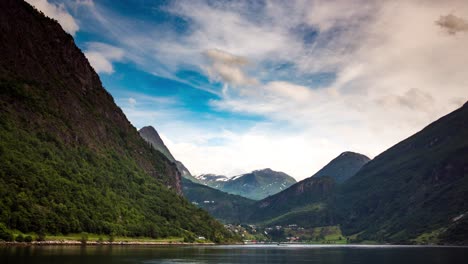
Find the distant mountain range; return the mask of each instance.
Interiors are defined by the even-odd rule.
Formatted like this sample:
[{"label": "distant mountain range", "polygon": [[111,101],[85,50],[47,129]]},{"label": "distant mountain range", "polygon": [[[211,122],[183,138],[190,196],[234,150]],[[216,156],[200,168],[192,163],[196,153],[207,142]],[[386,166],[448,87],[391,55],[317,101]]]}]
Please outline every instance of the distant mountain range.
[{"label": "distant mountain range", "polygon": [[260,200],[274,194],[286,189],[297,181],[286,173],[274,171],[268,168],[261,170],[256,170],[249,173],[236,176],[229,178],[223,175],[203,174],[195,177],[201,183],[225,192],[238,195],[255,200]]},{"label": "distant mountain range", "polygon": [[344,152],[334,159],[312,176],[293,185],[285,190],[258,202],[251,209],[251,213],[247,221],[274,225],[281,224],[298,224],[305,227],[326,225],[330,225],[334,224],[334,218],[325,201],[334,196],[338,184],[353,176],[365,164],[371,159],[361,154],[352,152]]},{"label": "distant mountain range", "polygon": [[[295,224],[305,227],[340,226],[344,235],[352,238],[356,241],[370,241],[401,243],[435,243],[468,244],[468,102],[463,107],[441,118],[414,135],[392,147],[370,161],[360,154],[343,153],[312,177],[306,179],[275,195],[255,203],[246,214],[245,222],[266,225],[282,225]],[[349,168],[349,173],[340,173],[340,167]]]}]

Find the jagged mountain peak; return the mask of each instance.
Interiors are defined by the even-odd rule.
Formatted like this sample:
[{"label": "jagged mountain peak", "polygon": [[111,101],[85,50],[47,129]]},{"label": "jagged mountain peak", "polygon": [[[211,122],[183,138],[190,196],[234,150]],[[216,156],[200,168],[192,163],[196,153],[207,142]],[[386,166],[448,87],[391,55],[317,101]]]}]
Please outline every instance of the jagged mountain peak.
[{"label": "jagged mountain peak", "polygon": [[145,126],[139,130],[139,132],[142,138],[146,141],[154,148],[159,151],[167,157],[170,161],[175,162],[176,160],[171,153],[167,147],[164,143],[156,129],[152,126]]}]

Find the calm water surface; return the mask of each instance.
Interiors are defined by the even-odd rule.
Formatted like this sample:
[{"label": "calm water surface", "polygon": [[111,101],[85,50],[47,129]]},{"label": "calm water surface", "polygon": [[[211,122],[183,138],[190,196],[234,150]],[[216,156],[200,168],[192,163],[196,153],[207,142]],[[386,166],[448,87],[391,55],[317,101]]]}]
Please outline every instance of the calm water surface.
[{"label": "calm water surface", "polygon": [[327,246],[293,245],[280,246],[274,245],[260,246],[184,246],[180,247],[144,246],[90,246],[86,247],[74,246],[43,246],[21,247],[0,247],[0,263],[41,263],[55,263],[65,264],[82,263],[97,264],[120,263],[141,263],[145,264],[158,263],[300,263],[321,263],[330,264],[341,263],[388,264],[422,263],[429,264],[433,263],[456,264],[460,263],[468,264],[468,248],[458,247],[431,247],[399,246]]}]

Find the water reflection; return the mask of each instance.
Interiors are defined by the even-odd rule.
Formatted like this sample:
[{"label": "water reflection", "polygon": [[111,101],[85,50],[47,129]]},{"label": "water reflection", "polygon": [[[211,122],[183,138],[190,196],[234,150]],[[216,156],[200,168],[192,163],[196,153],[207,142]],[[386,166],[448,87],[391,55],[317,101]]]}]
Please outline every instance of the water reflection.
[{"label": "water reflection", "polygon": [[40,246],[18,247],[0,247],[0,263],[35,263],[39,264],[52,263],[84,263],[95,264],[126,263],[142,263],[146,264],[159,263],[264,263],[322,263],[326,264],[347,263],[379,263],[386,264],[425,263],[429,264],[436,263],[467,263],[468,248],[455,247],[373,246],[337,246],[283,245],[279,246],[273,245],[263,246],[187,246],[183,247],[143,246],[89,246],[85,247],[73,246]]}]

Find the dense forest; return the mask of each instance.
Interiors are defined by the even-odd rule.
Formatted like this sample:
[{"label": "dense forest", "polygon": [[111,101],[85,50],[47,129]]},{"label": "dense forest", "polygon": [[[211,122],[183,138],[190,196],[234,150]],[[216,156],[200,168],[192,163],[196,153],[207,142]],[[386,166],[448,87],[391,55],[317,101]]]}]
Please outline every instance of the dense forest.
[{"label": "dense forest", "polygon": [[83,54],[75,45],[72,37],[63,31],[58,23],[40,13],[23,1],[8,0],[0,2],[0,124],[0,219],[3,229],[37,233],[60,234],[84,232],[113,235],[158,237],[179,236],[191,241],[198,236],[203,236],[212,241],[218,242],[230,240],[234,237],[218,222],[206,212],[194,206],[181,196],[180,174],[174,164],[144,141],[115,104],[113,99],[102,86],[98,76],[91,67]]}]

